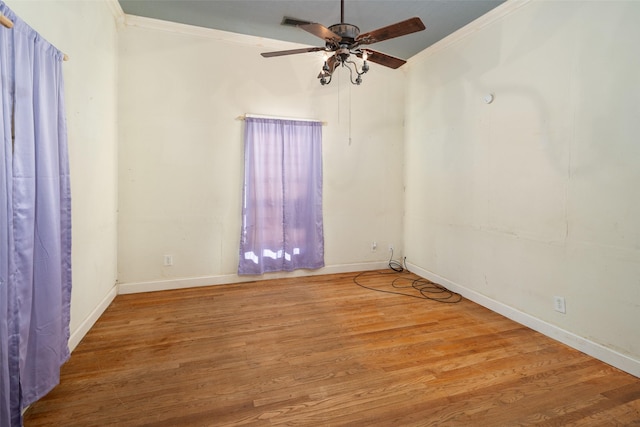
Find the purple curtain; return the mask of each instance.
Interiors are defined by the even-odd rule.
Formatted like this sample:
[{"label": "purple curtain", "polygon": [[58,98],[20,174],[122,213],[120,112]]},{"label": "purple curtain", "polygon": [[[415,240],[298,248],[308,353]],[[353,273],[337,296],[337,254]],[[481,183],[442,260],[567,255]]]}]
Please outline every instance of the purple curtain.
[{"label": "purple curtain", "polygon": [[0,416],[0,426],[21,426],[21,410],[46,394],[59,382],[59,368],[68,358],[71,281],[71,206],[62,74],[62,54],[42,38],[0,1],[0,11],[15,23],[13,29],[0,27],[1,108],[0,129],[2,144],[0,151],[0,245]]},{"label": "purple curtain", "polygon": [[260,274],[277,271],[291,271],[295,269],[316,269],[324,266],[324,248],[322,206],[322,124],[318,122],[255,118],[247,117],[245,121],[245,163],[242,218],[242,227],[238,274]]}]

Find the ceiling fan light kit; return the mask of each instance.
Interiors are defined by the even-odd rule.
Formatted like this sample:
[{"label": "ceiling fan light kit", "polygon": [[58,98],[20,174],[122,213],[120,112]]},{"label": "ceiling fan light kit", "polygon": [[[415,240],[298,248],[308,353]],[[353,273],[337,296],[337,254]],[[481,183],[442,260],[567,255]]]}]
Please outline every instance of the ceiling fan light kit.
[{"label": "ceiling fan light kit", "polygon": [[[369,71],[368,60],[387,67],[395,69],[403,65],[407,61],[370,49],[362,49],[361,45],[367,45],[424,30],[425,26],[417,16],[361,35],[359,27],[344,22],[344,0],[341,0],[341,22],[327,28],[320,24],[285,17],[283,22],[301,22],[294,25],[324,40],[325,47],[313,47],[273,52],[261,53],[264,58],[311,52],[325,51],[326,58],[318,78],[321,85],[326,85],[331,82],[334,71],[340,66],[349,69],[351,83],[359,86],[362,82],[362,75]],[[355,56],[363,61],[359,69],[357,63],[351,58]]]}]

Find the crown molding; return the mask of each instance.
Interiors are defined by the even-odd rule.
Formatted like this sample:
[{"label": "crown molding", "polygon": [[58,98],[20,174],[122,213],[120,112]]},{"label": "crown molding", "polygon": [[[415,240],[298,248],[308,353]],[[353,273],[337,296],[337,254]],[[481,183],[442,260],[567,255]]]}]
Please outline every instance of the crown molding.
[{"label": "crown molding", "polygon": [[417,60],[422,60],[436,53],[446,49],[455,44],[467,38],[486,27],[500,20],[534,0],[506,0],[505,2],[453,33],[437,42],[410,58],[408,62],[413,62]]},{"label": "crown molding", "polygon": [[148,29],[152,30],[192,36],[245,45],[271,48],[276,47],[284,49],[292,49],[307,46],[301,44],[254,36],[213,29],[156,19],[124,14],[124,26]]},{"label": "crown molding", "polygon": [[125,14],[118,0],[106,0],[106,2],[113,15],[117,22],[123,22]]}]

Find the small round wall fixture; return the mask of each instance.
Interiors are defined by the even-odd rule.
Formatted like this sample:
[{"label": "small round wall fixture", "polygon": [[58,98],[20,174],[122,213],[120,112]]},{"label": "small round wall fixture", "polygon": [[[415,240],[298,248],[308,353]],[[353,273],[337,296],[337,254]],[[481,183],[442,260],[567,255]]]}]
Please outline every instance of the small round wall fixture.
[{"label": "small round wall fixture", "polygon": [[492,94],[486,94],[483,99],[486,104],[490,104],[492,103],[494,99],[494,95]]}]

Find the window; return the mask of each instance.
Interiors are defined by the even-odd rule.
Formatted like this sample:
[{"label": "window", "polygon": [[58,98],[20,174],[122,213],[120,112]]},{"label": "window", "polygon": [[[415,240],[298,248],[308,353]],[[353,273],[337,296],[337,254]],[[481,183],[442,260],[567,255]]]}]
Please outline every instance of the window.
[{"label": "window", "polygon": [[324,247],[322,209],[322,125],[318,122],[257,118],[247,117],[245,123],[245,162],[241,238],[238,274],[260,274],[277,271],[290,271],[303,268],[314,269],[324,267]]}]

